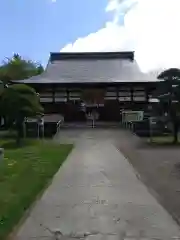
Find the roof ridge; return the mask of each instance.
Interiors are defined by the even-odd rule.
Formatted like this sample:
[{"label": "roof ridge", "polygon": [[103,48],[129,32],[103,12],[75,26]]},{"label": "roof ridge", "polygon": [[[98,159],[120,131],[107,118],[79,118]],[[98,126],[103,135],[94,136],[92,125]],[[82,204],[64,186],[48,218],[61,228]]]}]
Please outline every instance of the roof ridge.
[{"label": "roof ridge", "polygon": [[78,60],[101,59],[127,59],[133,61],[134,59],[134,51],[125,51],[123,52],[51,52],[50,55],[50,62],[65,60]]}]

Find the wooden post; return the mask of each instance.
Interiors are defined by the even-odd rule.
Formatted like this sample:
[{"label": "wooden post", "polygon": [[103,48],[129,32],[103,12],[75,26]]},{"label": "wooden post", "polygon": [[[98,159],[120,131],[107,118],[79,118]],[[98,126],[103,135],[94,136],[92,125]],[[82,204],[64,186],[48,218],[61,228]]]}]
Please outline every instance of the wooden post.
[{"label": "wooden post", "polygon": [[69,91],[70,90],[66,89],[67,97],[67,101],[69,101]]},{"label": "wooden post", "polygon": [[26,122],[26,117],[23,122],[23,137],[26,138],[26,125],[27,127]]},{"label": "wooden post", "polygon": [[146,99],[146,103],[149,103],[149,89],[145,88]]},{"label": "wooden post", "polygon": [[130,92],[131,90],[131,104],[134,103],[134,88],[132,86]]},{"label": "wooden post", "polygon": [[2,162],[4,158],[4,148],[0,148],[0,162]]},{"label": "wooden post", "polygon": [[37,122],[37,136],[39,140],[39,134],[40,136],[39,131],[39,122]]},{"label": "wooden post", "polygon": [[44,123],[43,123],[42,127],[41,131],[42,129],[42,138],[44,138]]},{"label": "wooden post", "polygon": [[150,139],[150,142],[152,142],[152,134],[151,121],[151,117],[149,117],[149,131],[150,137],[149,135]]},{"label": "wooden post", "polygon": [[119,99],[119,90],[116,86],[116,97],[118,101]]},{"label": "wooden post", "polygon": [[53,85],[52,87],[52,99],[53,105],[55,102],[55,89]]}]

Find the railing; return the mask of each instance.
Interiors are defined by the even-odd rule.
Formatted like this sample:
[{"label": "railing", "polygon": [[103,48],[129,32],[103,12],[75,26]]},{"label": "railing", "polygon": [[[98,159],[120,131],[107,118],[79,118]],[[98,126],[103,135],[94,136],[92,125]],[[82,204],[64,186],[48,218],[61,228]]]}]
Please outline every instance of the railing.
[{"label": "railing", "polygon": [[132,121],[122,121],[121,123],[124,128],[126,129],[133,130],[133,128],[134,122]]}]

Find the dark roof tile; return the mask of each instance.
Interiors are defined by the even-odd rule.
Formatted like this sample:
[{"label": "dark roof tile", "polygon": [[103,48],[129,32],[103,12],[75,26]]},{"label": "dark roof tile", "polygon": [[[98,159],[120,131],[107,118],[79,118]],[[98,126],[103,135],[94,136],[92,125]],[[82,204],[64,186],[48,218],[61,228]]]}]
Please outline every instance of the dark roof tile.
[{"label": "dark roof tile", "polygon": [[112,53],[51,53],[50,60],[44,73],[38,76],[27,79],[22,81],[25,83],[88,83],[92,82],[97,83],[130,82],[141,82],[157,80],[156,78],[154,79],[146,74],[144,74],[140,71],[138,66],[135,60],[133,60],[134,56],[134,52],[116,52]]},{"label": "dark roof tile", "polygon": [[127,59],[133,61],[134,59],[134,52],[78,52],[66,53],[61,52],[57,53],[58,52],[53,52],[51,53],[50,54],[50,62],[65,60],[88,60],[92,59],[94,60],[114,59]]}]

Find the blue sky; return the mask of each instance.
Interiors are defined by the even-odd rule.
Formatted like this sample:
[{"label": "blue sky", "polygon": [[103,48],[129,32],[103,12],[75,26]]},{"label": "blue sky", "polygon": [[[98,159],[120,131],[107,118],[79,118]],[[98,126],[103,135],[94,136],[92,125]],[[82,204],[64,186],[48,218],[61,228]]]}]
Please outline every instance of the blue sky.
[{"label": "blue sky", "polygon": [[13,52],[18,53],[24,57],[40,62],[44,65],[46,64],[51,51],[103,51],[116,51],[135,50],[135,58],[141,70],[145,72],[172,67],[180,67],[180,62],[179,58],[180,52],[180,30],[176,28],[180,21],[180,16],[179,12],[180,6],[180,0],[55,0],[30,0],[0,0],[0,19],[1,25],[0,48],[0,61],[7,57],[12,56]]},{"label": "blue sky", "polygon": [[1,32],[2,34],[0,40],[0,61],[7,57],[12,56],[13,52],[18,53],[23,56],[46,64],[50,51],[59,51],[65,45],[70,42],[74,42],[79,37],[83,37],[87,35],[91,32],[95,32],[103,26],[110,16],[106,14],[104,10],[107,4],[108,0],[57,0],[55,3],[50,0],[0,0],[0,12]]}]

